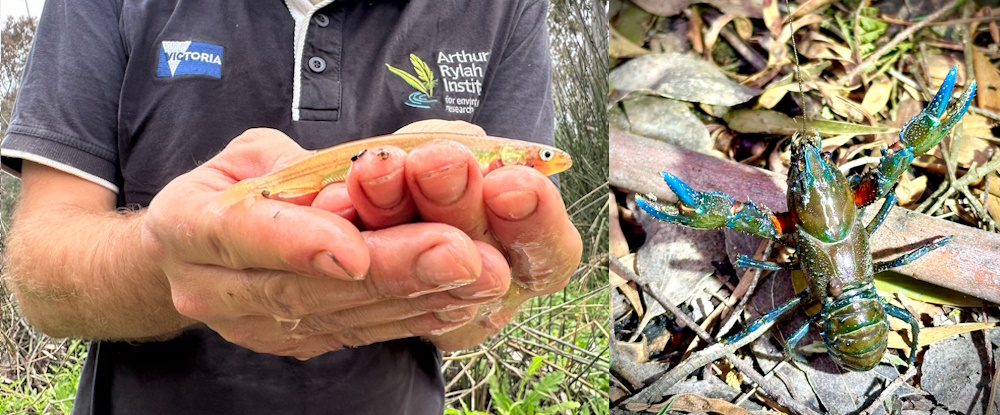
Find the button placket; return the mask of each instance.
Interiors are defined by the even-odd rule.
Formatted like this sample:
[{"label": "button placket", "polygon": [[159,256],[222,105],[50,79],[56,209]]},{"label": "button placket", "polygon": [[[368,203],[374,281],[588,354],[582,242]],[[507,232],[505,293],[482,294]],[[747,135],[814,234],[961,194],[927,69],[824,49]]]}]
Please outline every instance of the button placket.
[{"label": "button placket", "polygon": [[324,28],[328,26],[330,22],[329,17],[325,15],[321,14],[318,14],[313,17],[313,21],[315,22],[317,26]]}]

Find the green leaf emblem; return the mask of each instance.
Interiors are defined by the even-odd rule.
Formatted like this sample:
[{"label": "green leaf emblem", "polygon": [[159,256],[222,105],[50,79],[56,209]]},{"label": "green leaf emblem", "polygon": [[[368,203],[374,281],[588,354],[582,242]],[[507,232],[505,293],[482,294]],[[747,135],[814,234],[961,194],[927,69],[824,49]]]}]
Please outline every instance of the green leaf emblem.
[{"label": "green leaf emblem", "polygon": [[422,60],[415,54],[410,54],[410,61],[414,68],[416,76],[413,75],[404,70],[392,66],[386,63],[387,68],[393,73],[400,77],[411,86],[429,97],[433,97],[433,90],[437,83],[437,79],[434,79],[434,74],[429,65]]}]

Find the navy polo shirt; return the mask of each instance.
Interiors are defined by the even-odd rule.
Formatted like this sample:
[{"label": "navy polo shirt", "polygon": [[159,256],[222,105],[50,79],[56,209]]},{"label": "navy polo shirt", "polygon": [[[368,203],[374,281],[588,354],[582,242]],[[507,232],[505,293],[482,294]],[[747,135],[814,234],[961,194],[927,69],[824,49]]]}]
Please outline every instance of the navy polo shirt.
[{"label": "navy polo shirt", "polygon": [[[308,149],[323,148],[354,139],[389,133],[411,122],[432,118],[464,120],[480,125],[490,134],[551,144],[553,140],[549,50],[545,21],[547,2],[540,0],[469,1],[399,0],[361,1],[257,0],[49,0],[42,14],[10,127],[2,144],[3,168],[17,172],[26,159],[83,177],[117,193],[119,206],[145,206],[170,180],[214,156],[232,139],[250,127],[278,128]],[[142,343],[92,342],[73,414],[245,414],[249,413],[342,414],[441,414],[444,401],[439,352],[430,344],[411,338],[335,352],[305,361],[255,353],[229,343],[208,328],[193,328],[168,341]]]}]

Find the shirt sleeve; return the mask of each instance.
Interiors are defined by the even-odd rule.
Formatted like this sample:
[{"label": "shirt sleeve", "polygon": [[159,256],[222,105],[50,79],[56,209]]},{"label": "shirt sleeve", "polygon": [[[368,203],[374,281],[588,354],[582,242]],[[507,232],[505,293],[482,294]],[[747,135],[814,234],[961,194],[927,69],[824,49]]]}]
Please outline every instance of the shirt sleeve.
[{"label": "shirt sleeve", "polygon": [[472,121],[483,128],[489,134],[552,145],[554,141],[554,123],[551,84],[551,59],[546,21],[548,6],[546,1],[529,0],[520,2],[518,11],[514,14],[509,39],[499,51],[499,63],[483,89],[484,93],[481,104]]},{"label": "shirt sleeve", "polygon": [[3,167],[18,173],[24,159],[64,171],[101,185],[117,193],[120,174],[117,150],[119,98],[127,59],[126,47],[120,28],[121,0],[48,0],[45,6],[35,34],[33,46],[27,61],[10,125],[0,147]]}]

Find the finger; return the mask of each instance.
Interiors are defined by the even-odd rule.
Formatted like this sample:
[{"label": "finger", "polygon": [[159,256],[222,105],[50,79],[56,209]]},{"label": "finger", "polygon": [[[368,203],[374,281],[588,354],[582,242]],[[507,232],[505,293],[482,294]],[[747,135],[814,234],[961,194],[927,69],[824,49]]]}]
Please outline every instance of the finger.
[{"label": "finger", "polygon": [[473,319],[477,312],[477,306],[467,306],[448,311],[446,320],[441,318],[441,313],[427,313],[385,323],[353,328],[346,328],[336,332],[310,335],[301,332],[301,324],[297,327],[288,326],[284,327],[279,323],[264,317],[248,317],[240,320],[234,324],[220,327],[217,331],[226,340],[258,352],[307,359],[331,351],[349,347],[358,347],[381,342],[405,338],[443,334],[456,329]]},{"label": "finger", "polygon": [[514,166],[499,169],[487,175],[484,181],[484,199],[487,206],[487,216],[492,232],[507,249],[512,271],[512,277],[532,290],[551,292],[561,289],[578,264],[582,255],[582,241],[580,235],[569,219],[559,192],[548,178],[530,168]]},{"label": "finger", "polygon": [[367,150],[352,163],[346,182],[348,192],[362,221],[368,229],[380,229],[412,221],[416,214],[416,210],[405,184],[404,174],[406,153],[397,147],[381,147]]},{"label": "finger", "polygon": [[[360,327],[389,322],[411,317],[430,312],[439,312],[438,317],[444,321],[455,321],[455,317],[449,317],[456,308],[480,304],[497,298],[507,291],[509,283],[509,270],[503,256],[493,248],[485,244],[477,243],[483,255],[483,276],[472,284],[445,292],[433,293],[412,298],[385,300],[357,307],[353,307],[330,313],[317,314],[303,318],[297,331],[306,334],[328,333],[354,327]],[[498,268],[499,272],[486,270]],[[487,273],[500,275],[486,276]]]},{"label": "finger", "polygon": [[233,183],[244,179],[262,176],[281,167],[290,160],[301,157],[307,152],[293,140],[279,130],[264,128],[252,128],[233,139],[220,154],[207,161],[204,166],[218,170],[228,175]]},{"label": "finger", "polygon": [[365,327],[347,329],[336,333],[314,336],[312,337],[331,337],[338,342],[346,346],[355,347],[391,340],[428,335],[442,334],[457,329],[472,319],[477,311],[477,306],[470,306],[452,311],[453,321],[445,321],[432,313],[425,314],[398,321]]},{"label": "finger", "polygon": [[263,353],[281,356],[295,357],[301,360],[306,360],[331,351],[341,350],[346,347],[333,336],[326,335],[312,336],[302,336],[296,334],[297,328],[291,330],[291,326],[285,326],[271,318],[259,316],[251,316],[210,327],[226,340],[230,342],[258,353]]},{"label": "finger", "polygon": [[499,244],[489,232],[482,195],[482,174],[475,156],[467,147],[455,142],[444,140],[435,140],[413,148],[407,158],[405,170],[407,184],[420,216],[426,221],[446,223],[463,231],[475,240],[482,241],[499,248]]},{"label": "finger", "polygon": [[186,260],[194,263],[219,265],[235,269],[260,268],[293,272],[304,275],[320,277],[325,276],[343,280],[363,279],[368,270],[369,256],[362,235],[349,220],[323,210],[266,199],[257,201],[245,208],[228,210],[219,215],[212,210],[200,217],[193,229],[183,231],[188,235],[204,235],[200,239],[181,235],[179,241],[191,241],[196,245],[181,250]]},{"label": "finger", "polygon": [[334,183],[323,188],[312,202],[312,206],[331,212],[348,220],[353,222],[357,217],[357,213],[351,200],[345,183]]},{"label": "finger", "polygon": [[487,243],[476,241],[475,244],[479,251],[482,262],[482,268],[479,278],[470,284],[449,290],[448,293],[455,298],[475,300],[488,300],[499,296],[507,292],[510,283],[511,271],[506,259],[501,252]]},{"label": "finger", "polygon": [[475,282],[481,274],[482,262],[479,250],[469,237],[454,227],[436,223],[412,223],[366,233],[365,235],[372,261],[369,277],[372,286],[382,297],[410,297],[457,288]]},{"label": "finger", "polygon": [[180,314],[206,322],[242,315],[276,316],[285,319],[298,319],[309,315],[332,312],[391,298],[413,298],[423,294],[445,291],[473,283],[478,284],[471,295],[503,282],[503,269],[496,271],[497,253],[489,254],[490,269],[487,282],[477,282],[482,271],[481,251],[466,235],[454,228],[441,224],[423,223],[404,225],[383,230],[365,233],[366,243],[372,254],[370,272],[365,280],[350,282],[327,278],[310,278],[287,272],[260,269],[234,270],[219,266],[193,265],[173,261],[166,270],[172,277],[172,293],[175,307]]},{"label": "finger", "polygon": [[414,299],[389,300],[361,307],[344,310],[328,314],[309,316],[302,319],[295,332],[302,335],[312,335],[338,332],[349,329],[355,329],[390,323],[426,314],[432,314],[444,323],[462,322],[467,320],[468,308],[475,310],[479,303],[473,300],[459,300],[453,297],[449,298],[447,293],[434,293]]},{"label": "finger", "polygon": [[260,316],[290,320],[317,313],[328,313],[372,303],[382,300],[367,281],[351,282],[329,279],[306,277],[287,272],[257,269],[245,270],[233,270],[218,266],[194,265],[179,263],[173,263],[164,270],[172,275],[171,295],[175,309],[184,316],[213,325],[243,316]]},{"label": "finger", "polygon": [[473,135],[486,135],[485,131],[479,126],[464,121],[454,120],[429,119],[416,122],[406,125],[392,134],[431,132],[449,132]]}]

